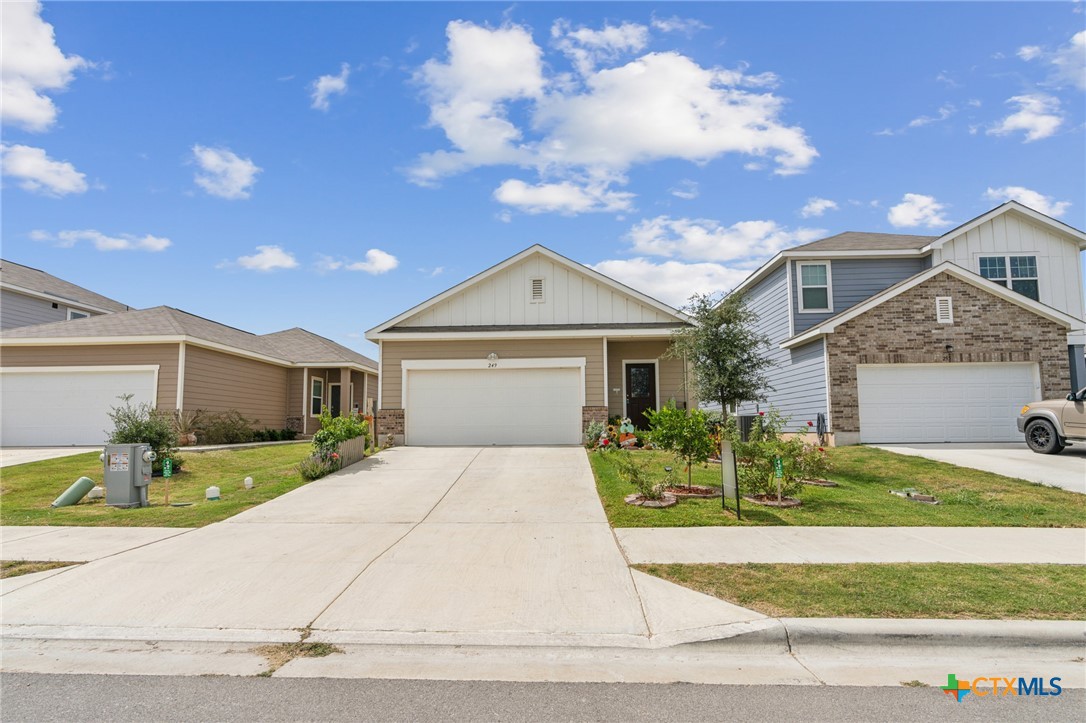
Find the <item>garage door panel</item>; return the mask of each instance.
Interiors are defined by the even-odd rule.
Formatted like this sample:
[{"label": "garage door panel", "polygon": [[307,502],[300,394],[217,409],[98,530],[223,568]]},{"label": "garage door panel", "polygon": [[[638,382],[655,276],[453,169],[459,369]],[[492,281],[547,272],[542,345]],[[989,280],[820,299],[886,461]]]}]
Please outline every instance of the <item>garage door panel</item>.
[{"label": "garage door panel", "polygon": [[1020,406],[1039,397],[1036,363],[995,364],[888,365],[859,365],[857,371],[861,443],[917,443],[1021,441],[1015,422]]},{"label": "garage door panel", "polygon": [[43,446],[96,445],[104,443],[112,424],[108,416],[110,409],[121,404],[121,395],[132,394],[131,404],[155,403],[155,372],[151,370],[111,371],[61,371],[53,372],[8,370],[0,374],[0,444],[7,446]]},{"label": "garage door panel", "polygon": [[532,368],[514,369],[408,370],[405,418],[407,444],[418,445],[575,444],[580,443],[580,428],[582,385],[580,368]]}]

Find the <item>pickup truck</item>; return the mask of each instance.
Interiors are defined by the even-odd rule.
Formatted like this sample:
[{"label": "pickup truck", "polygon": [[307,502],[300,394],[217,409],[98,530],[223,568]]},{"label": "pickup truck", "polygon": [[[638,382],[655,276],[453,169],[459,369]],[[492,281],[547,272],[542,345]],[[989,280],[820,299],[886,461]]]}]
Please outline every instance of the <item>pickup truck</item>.
[{"label": "pickup truck", "polygon": [[1024,434],[1026,443],[1032,451],[1042,454],[1057,454],[1072,443],[1086,443],[1086,387],[1077,392],[1069,394],[1063,399],[1032,402],[1022,407],[1017,422],[1017,429]]}]

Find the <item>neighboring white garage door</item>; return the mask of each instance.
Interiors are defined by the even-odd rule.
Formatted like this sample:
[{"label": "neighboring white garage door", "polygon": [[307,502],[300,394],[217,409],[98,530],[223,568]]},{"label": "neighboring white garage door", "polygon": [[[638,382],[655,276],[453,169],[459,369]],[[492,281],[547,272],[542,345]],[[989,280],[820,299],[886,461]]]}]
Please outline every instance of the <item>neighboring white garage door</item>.
[{"label": "neighboring white garage door", "polygon": [[857,369],[861,443],[1009,442],[1023,439],[1015,426],[1021,405],[1040,398],[1039,372],[1036,363],[859,365]]},{"label": "neighboring white garage door", "polygon": [[112,424],[108,416],[110,408],[121,404],[120,395],[131,394],[133,405],[145,402],[156,403],[157,366],[109,367],[104,371],[89,367],[48,369],[39,367],[31,370],[9,368],[0,370],[0,446],[41,446],[98,445],[104,443]]},{"label": "neighboring white garage door", "polygon": [[410,445],[542,445],[579,444],[581,440],[581,412],[584,384],[581,368],[497,368],[493,369],[419,369],[407,371],[405,383],[405,442]]}]

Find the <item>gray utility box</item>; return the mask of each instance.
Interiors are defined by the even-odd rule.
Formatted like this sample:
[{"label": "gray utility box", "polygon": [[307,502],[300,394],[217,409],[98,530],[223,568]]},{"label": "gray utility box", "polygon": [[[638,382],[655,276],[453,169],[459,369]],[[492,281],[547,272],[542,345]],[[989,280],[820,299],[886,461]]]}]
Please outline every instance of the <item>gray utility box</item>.
[{"label": "gray utility box", "polygon": [[151,483],[152,473],[152,464],[157,456],[149,444],[116,444],[106,446],[101,458],[103,462],[106,493],[106,504],[113,507],[125,508],[148,507],[147,486]]}]

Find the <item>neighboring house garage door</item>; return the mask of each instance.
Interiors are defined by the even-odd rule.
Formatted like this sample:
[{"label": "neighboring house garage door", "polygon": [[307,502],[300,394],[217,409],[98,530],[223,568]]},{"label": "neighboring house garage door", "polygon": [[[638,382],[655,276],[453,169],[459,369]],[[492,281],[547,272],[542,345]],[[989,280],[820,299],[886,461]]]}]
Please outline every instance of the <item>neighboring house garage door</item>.
[{"label": "neighboring house garage door", "polygon": [[133,405],[145,402],[154,403],[156,397],[157,367],[96,369],[92,367],[25,370],[10,368],[0,370],[0,443],[4,446],[40,446],[97,445],[104,443],[112,424],[108,416],[110,408],[121,404],[120,395],[131,394]]},{"label": "neighboring house garage door", "polygon": [[405,440],[408,445],[523,445],[579,444],[581,440],[581,412],[584,384],[581,368],[497,368],[493,369],[416,369],[407,371],[405,383]]},{"label": "neighboring house garage door", "polygon": [[1023,440],[1015,425],[1021,405],[1040,398],[1039,372],[1036,363],[993,363],[989,364],[935,364],[859,365],[857,371],[861,443],[1007,442]]}]

